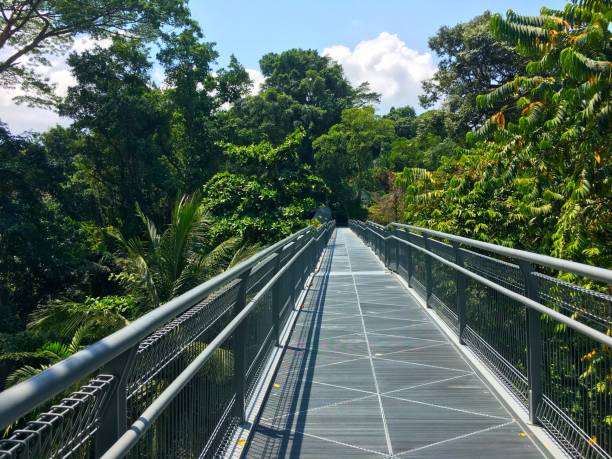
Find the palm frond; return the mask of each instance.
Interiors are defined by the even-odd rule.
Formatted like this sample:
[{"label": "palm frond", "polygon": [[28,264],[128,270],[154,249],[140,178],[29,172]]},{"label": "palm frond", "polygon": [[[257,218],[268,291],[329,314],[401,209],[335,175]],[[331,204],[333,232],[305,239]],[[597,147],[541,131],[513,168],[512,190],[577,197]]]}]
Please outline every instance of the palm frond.
[{"label": "palm frond", "polygon": [[29,365],[25,365],[9,374],[6,378],[5,383],[6,387],[10,387],[26,380],[36,375],[49,368],[49,365],[43,365],[38,367],[34,367]]},{"label": "palm frond", "polygon": [[242,245],[236,252],[229,263],[228,268],[232,267],[256,254],[256,253],[260,251],[265,247],[261,244],[252,244],[250,245]]},{"label": "palm frond", "polygon": [[88,326],[81,326],[74,334],[68,347],[68,351],[71,355],[79,351],[82,347],[82,343],[88,332]]}]

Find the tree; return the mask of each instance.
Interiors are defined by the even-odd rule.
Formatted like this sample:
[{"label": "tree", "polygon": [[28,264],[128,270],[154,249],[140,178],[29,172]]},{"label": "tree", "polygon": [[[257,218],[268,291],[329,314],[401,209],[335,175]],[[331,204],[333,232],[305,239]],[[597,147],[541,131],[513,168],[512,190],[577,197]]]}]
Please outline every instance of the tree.
[{"label": "tree", "polygon": [[[456,142],[450,137],[446,127],[449,113],[443,110],[429,110],[413,118],[399,117],[395,112],[392,117],[384,116],[394,121],[397,134],[399,125],[401,129],[409,128],[413,133],[410,137],[400,136],[393,141],[390,146],[378,159],[375,164],[376,169],[385,169],[400,173],[405,167],[411,168],[415,167],[435,170],[440,164],[442,157],[452,154],[456,146]],[[383,183],[388,183],[385,174]],[[388,186],[384,186],[384,190],[388,190]]]},{"label": "tree", "polygon": [[497,15],[492,18],[491,27],[495,35],[516,44],[519,50],[534,60],[527,65],[526,72],[477,99],[478,105],[484,110],[498,105],[502,108],[489,118],[482,128],[468,137],[474,141],[490,136],[501,149],[500,167],[508,181],[521,177],[531,182],[529,213],[550,215],[548,232],[552,235],[552,254],[559,257],[573,259],[604,266],[610,265],[612,257],[607,239],[607,229],[612,223],[612,191],[610,154],[612,101],[610,97],[612,85],[609,20],[612,7],[606,2],[576,2],[568,5],[563,12],[542,8],[541,16],[527,17],[509,11],[506,20]]},{"label": "tree", "polygon": [[449,134],[457,140],[462,140],[466,132],[481,125],[491,113],[476,108],[476,97],[512,79],[516,73],[524,68],[527,59],[516,51],[512,45],[497,38],[491,33],[489,25],[491,17],[489,11],[468,21],[452,27],[445,26],[439,29],[438,33],[429,39],[429,46],[440,58],[437,71],[431,79],[423,82],[423,93],[420,97],[421,104],[426,108],[431,107],[442,100],[442,108],[449,113],[448,124]]},{"label": "tree", "polygon": [[96,251],[87,227],[65,214],[62,205],[56,198],[60,184],[64,179],[57,166],[51,161],[42,145],[28,137],[13,137],[0,123],[0,329],[6,332],[15,331],[23,327],[27,317],[37,303],[47,301],[49,296],[64,293],[68,290],[90,294],[97,284],[104,284],[105,269],[97,263]]},{"label": "tree", "polygon": [[146,230],[146,239],[135,238],[127,239],[115,230],[113,234],[120,243],[124,254],[119,263],[123,266],[123,271],[115,277],[125,285],[129,292],[139,300],[143,311],[156,307],[219,273],[229,266],[243,244],[239,238],[229,238],[217,245],[212,242],[209,232],[210,223],[201,204],[199,194],[185,196],[176,202],[172,212],[171,222],[161,234],[154,223],[139,210],[138,214]]},{"label": "tree", "polygon": [[319,55],[317,51],[309,50],[292,49],[281,53],[271,53],[264,55],[260,61],[261,70],[265,78],[263,90],[273,88],[291,97],[300,104],[315,106],[323,110],[323,123],[317,128],[324,130],[338,119],[343,109],[358,105],[366,104],[377,100],[377,95],[367,91],[367,85],[354,89],[345,77],[341,66],[326,56]]},{"label": "tree", "polygon": [[95,200],[98,213],[96,220],[100,225],[117,227],[130,236],[136,234],[138,222],[134,206],[137,202],[144,211],[158,221],[163,221],[169,212],[174,198],[183,187],[176,158],[171,155],[169,143],[170,135],[170,115],[164,107],[162,93],[151,86],[150,75],[151,65],[147,58],[147,50],[140,41],[115,39],[112,46],[106,49],[100,48],[80,54],[72,54],[68,60],[77,81],[76,85],[68,89],[66,100],[60,105],[60,113],[74,119],[73,129],[78,132],[77,139],[73,146],[76,156],[74,163],[76,167],[72,180],[83,184]]},{"label": "tree", "polygon": [[410,106],[396,108],[392,106],[390,110],[384,117],[393,121],[395,126],[396,135],[400,137],[411,138],[416,135],[416,127],[415,125],[416,113],[414,108]]},{"label": "tree", "polygon": [[343,109],[369,104],[378,100],[378,95],[369,91],[367,83],[354,89],[345,77],[341,66],[326,56],[319,55],[317,51],[311,50],[292,49],[281,53],[271,53],[264,55],[260,61],[260,66],[265,79],[260,94],[245,99],[237,103],[233,111],[242,130],[242,137],[235,140],[246,143],[268,140],[277,146],[298,127],[304,129],[307,135],[301,147],[301,158],[312,165],[312,141],[324,133],[333,125],[339,121]]},{"label": "tree", "polygon": [[156,56],[165,70],[165,83],[167,87],[163,94],[167,104],[165,108],[170,114],[170,147],[172,151],[173,164],[180,180],[182,193],[193,193],[217,171],[222,159],[222,152],[217,143],[219,139],[219,120],[214,116],[222,105],[234,103],[247,93],[251,83],[248,74],[235,57],[231,56],[228,68],[219,70],[215,76],[211,68],[218,56],[213,43],[204,42],[202,32],[195,25],[178,33],[173,32],[164,35],[162,48]]},{"label": "tree", "polygon": [[149,39],[156,37],[164,26],[183,26],[189,22],[189,11],[184,0],[69,0],[58,1],[38,0],[25,1],[21,0],[6,0],[0,6],[0,65],[0,85],[11,87],[19,85],[28,93],[24,99],[36,104],[48,104],[53,87],[35,71],[37,65],[49,65],[48,56],[65,52],[78,35],[87,35],[97,39],[119,35]]},{"label": "tree", "polygon": [[275,146],[266,141],[247,146],[225,144],[225,154],[228,159],[228,171],[218,173],[204,186],[203,205],[212,221],[212,232],[218,240],[229,234],[237,236],[250,243],[264,242],[274,242],[305,226],[314,213],[318,205],[327,199],[328,189],[320,178],[314,175],[310,166],[300,162],[298,151],[306,133],[298,129],[279,146]]},{"label": "tree", "polygon": [[356,217],[361,216],[361,201],[363,191],[372,189],[372,179],[371,170],[374,160],[387,151],[395,137],[395,130],[394,123],[390,120],[376,115],[373,107],[353,108],[343,111],[340,123],[333,126],[328,133],[319,137],[313,144],[317,168],[317,172],[322,176],[332,191],[333,209],[342,212],[347,216]]}]

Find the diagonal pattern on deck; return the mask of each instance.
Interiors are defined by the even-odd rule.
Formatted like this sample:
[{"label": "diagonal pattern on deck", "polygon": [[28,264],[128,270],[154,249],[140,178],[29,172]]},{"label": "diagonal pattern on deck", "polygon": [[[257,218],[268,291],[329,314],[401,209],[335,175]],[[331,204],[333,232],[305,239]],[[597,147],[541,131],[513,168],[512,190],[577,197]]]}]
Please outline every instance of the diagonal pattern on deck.
[{"label": "diagonal pattern on deck", "polygon": [[261,415],[244,455],[251,458],[406,457],[438,457],[469,458],[502,455],[506,458],[544,457],[541,451],[460,355],[411,295],[351,230],[340,227],[330,241],[321,269],[308,293]]}]

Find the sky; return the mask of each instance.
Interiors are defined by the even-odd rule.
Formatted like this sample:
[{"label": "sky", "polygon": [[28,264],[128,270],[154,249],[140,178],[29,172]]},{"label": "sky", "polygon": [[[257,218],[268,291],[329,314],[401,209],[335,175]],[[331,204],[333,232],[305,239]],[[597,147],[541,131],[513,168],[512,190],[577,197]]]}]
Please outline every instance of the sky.
[{"label": "sky", "polygon": [[[220,55],[218,64],[224,66],[232,53],[247,68],[257,87],[263,80],[257,64],[261,56],[269,52],[279,52],[292,48],[315,49],[341,63],[348,79],[356,85],[368,80],[372,89],[383,95],[377,111],[384,113],[392,106],[414,105],[418,111],[418,97],[422,81],[431,77],[435,71],[438,59],[428,48],[427,41],[443,25],[451,26],[468,20],[487,9],[504,14],[509,8],[521,14],[537,15],[541,5],[561,9],[566,2],[559,0],[543,0],[543,4],[529,0],[419,0],[274,0],[191,0],[190,5],[194,19],[198,21],[204,31],[206,40],[214,42]],[[54,112],[17,105],[11,100],[20,91],[2,89],[0,93],[0,120],[8,124],[12,132],[42,131],[59,123],[68,125],[70,120],[60,119]],[[63,94],[74,80],[63,58],[53,57],[51,66],[44,69],[44,73],[57,84],[59,93]],[[82,36],[72,48],[77,52],[90,48],[95,43]],[[153,78],[160,82],[164,76],[157,67]]]}]

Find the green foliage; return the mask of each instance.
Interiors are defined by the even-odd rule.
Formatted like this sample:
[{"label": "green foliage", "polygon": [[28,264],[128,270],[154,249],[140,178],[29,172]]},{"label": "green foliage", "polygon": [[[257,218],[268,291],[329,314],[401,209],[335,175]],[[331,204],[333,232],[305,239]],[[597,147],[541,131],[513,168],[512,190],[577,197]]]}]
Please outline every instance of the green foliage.
[{"label": "green foliage", "polygon": [[203,188],[203,206],[211,221],[211,232],[215,241],[228,235],[238,236],[251,243],[258,242],[271,242],[288,235],[305,225],[317,207],[327,196],[328,189],[321,179],[313,174],[310,167],[300,161],[298,152],[305,135],[303,131],[298,130],[286,138],[281,145],[276,147],[266,141],[247,146],[241,146],[226,144],[225,149],[229,170],[216,174]]},{"label": "green foliage", "polygon": [[171,206],[171,200],[182,186],[174,159],[169,155],[168,140],[170,135],[169,115],[162,106],[159,92],[150,87],[150,73],[151,65],[147,59],[147,50],[139,42],[117,38],[109,49],[96,49],[79,55],[73,54],[68,61],[77,80],[77,85],[70,88],[66,99],[61,107],[61,113],[75,120],[72,128],[76,130],[71,148],[75,152],[74,165],[75,170],[71,178],[94,199],[98,214],[95,219],[103,226],[119,226],[131,236],[137,233],[138,220],[134,211],[134,204],[138,202],[145,212],[161,220]]},{"label": "green foliage", "polygon": [[277,146],[298,127],[304,129],[307,135],[300,147],[301,158],[312,165],[312,141],[324,133],[333,125],[339,121],[342,110],[371,103],[378,100],[378,95],[369,91],[367,84],[354,88],[345,77],[339,64],[313,50],[292,49],[281,53],[271,53],[264,55],[260,61],[261,70],[265,79],[261,92],[255,96],[247,97],[237,103],[232,111],[239,132],[233,142],[243,144],[255,143],[267,140]]},{"label": "green foliage", "polygon": [[119,242],[123,251],[123,256],[119,261],[124,270],[115,276],[138,301],[143,311],[156,307],[219,273],[229,265],[241,245],[239,238],[229,238],[217,245],[211,243],[209,232],[210,223],[200,202],[200,196],[196,194],[190,197],[186,196],[177,201],[173,209],[170,223],[166,229],[160,233],[154,223],[139,210],[139,216],[146,229],[146,239],[135,238],[127,239],[117,231],[113,231],[113,235]]},{"label": "green foliage", "polygon": [[28,328],[41,331],[54,330],[66,335],[74,333],[79,329],[86,329],[88,333],[87,341],[95,341],[128,324],[130,318],[136,318],[140,313],[134,297],[129,295],[123,296],[110,295],[103,297],[86,297],[83,302],[78,302],[56,299],[44,305],[39,306],[30,316]]},{"label": "green foliage", "polygon": [[314,143],[317,172],[321,175],[332,191],[332,209],[340,211],[346,216],[357,217],[362,216],[362,191],[374,188],[371,170],[374,160],[390,148],[390,144],[395,138],[395,126],[391,120],[376,115],[372,107],[347,109],[343,111],[341,121],[330,129],[328,133],[321,136]]},{"label": "green foliage", "polygon": [[150,40],[158,36],[164,26],[180,27],[188,23],[189,11],[184,0],[72,0],[34,1],[8,0],[2,2],[0,20],[0,55],[0,84],[4,86],[20,85],[27,93],[20,99],[36,105],[43,105],[56,102],[58,98],[51,93],[55,87],[36,70],[36,66],[49,65],[49,56],[65,52],[78,36],[88,35],[97,39],[121,35]]},{"label": "green foliage", "polygon": [[177,180],[180,193],[195,193],[217,170],[221,166],[222,152],[217,143],[220,138],[219,121],[215,115],[224,104],[235,103],[248,92],[251,83],[248,74],[233,55],[227,68],[218,70],[215,75],[212,67],[218,56],[213,43],[204,42],[202,33],[195,25],[178,33],[165,34],[162,49],[158,52],[157,57],[165,72],[165,83],[167,88],[163,93],[163,109],[169,113],[169,149],[172,153],[168,161]]},{"label": "green foliage", "polygon": [[393,121],[395,128],[396,134],[398,137],[411,138],[416,135],[416,125],[415,120],[417,116],[413,107],[409,106],[396,108],[391,106],[390,112],[383,117]]},{"label": "green foliage", "polygon": [[491,13],[487,12],[468,21],[451,27],[445,26],[439,29],[438,33],[429,39],[429,47],[441,58],[436,72],[433,78],[423,82],[423,93],[420,97],[421,104],[426,108],[442,101],[442,108],[447,112],[446,127],[455,141],[462,141],[465,132],[480,125],[492,112],[476,108],[475,97],[510,80],[527,62],[526,58],[519,54],[510,43],[506,43],[493,35],[490,30]]},{"label": "green foliage", "polygon": [[[505,40],[532,59],[525,71],[478,98],[475,110],[490,117],[467,136],[472,146],[468,149],[453,148],[439,158],[441,165],[422,177],[414,173],[415,169],[406,169],[396,179],[406,191],[406,219],[412,223],[505,245],[518,247],[603,266],[610,266],[611,259],[606,233],[612,222],[611,205],[609,146],[610,142],[610,120],[608,114],[610,91],[609,33],[604,10],[590,10],[577,4],[570,4],[561,12],[546,10],[538,17],[522,17],[510,11],[505,20],[495,15],[491,20],[491,30],[497,40]],[[401,150],[398,145],[392,150],[396,163]],[[400,146],[408,150],[411,140]]]},{"label": "green foliage", "polygon": [[[504,105],[502,110],[491,118],[484,128],[470,137],[477,140],[490,133],[501,148],[498,167],[507,171],[506,175],[512,178],[520,169],[532,182],[534,199],[546,201],[551,195],[556,197],[549,207],[545,202],[530,207],[530,213],[553,214],[547,230],[552,236],[551,253],[557,256],[606,266],[610,264],[611,256],[606,243],[606,229],[612,223],[610,169],[610,118],[612,75],[609,23],[610,7],[599,4],[590,8],[580,4],[568,4],[564,11],[557,12],[544,9],[542,15],[536,18],[520,16],[510,11],[505,20],[497,16],[492,19],[491,28],[497,36],[511,41],[535,59],[527,67],[527,75],[517,75],[514,80],[479,98],[479,106]],[[515,122],[505,122],[509,115],[519,119]]]},{"label": "green foliage", "polygon": [[0,124],[0,329],[6,332],[16,331],[25,325],[25,320],[36,304],[67,289],[89,292],[104,274],[104,268],[91,260],[90,238],[85,224],[81,224],[65,214],[63,207],[53,195],[59,194],[57,181],[61,180],[61,173],[42,147],[29,139],[11,136],[4,126]]},{"label": "green foliage", "polygon": [[[6,377],[5,386],[9,387],[25,380],[40,373],[53,365],[79,351],[82,347],[82,342],[86,335],[88,330],[83,327],[76,330],[70,342],[67,344],[55,341],[46,343],[36,350],[31,352],[17,352],[7,353],[0,355],[0,360],[8,360],[20,362],[30,362],[33,364],[25,364],[12,372]],[[38,364],[33,362],[39,362]]]},{"label": "green foliage", "polygon": [[[377,179],[379,185],[383,188],[384,192],[390,191],[394,186],[389,186],[394,180],[388,181],[385,171],[400,172],[405,168],[424,168],[432,170],[438,167],[444,156],[452,155],[457,143],[447,128],[449,124],[450,113],[445,110],[428,110],[413,118],[405,117],[398,118],[396,112],[392,111],[384,117],[391,119],[395,122],[397,138],[392,141],[390,149],[382,153],[380,157],[374,163],[374,177],[383,177],[382,181]],[[404,132],[411,132],[410,136],[402,135],[398,130],[398,126]],[[393,197],[392,192],[387,198]]]}]

